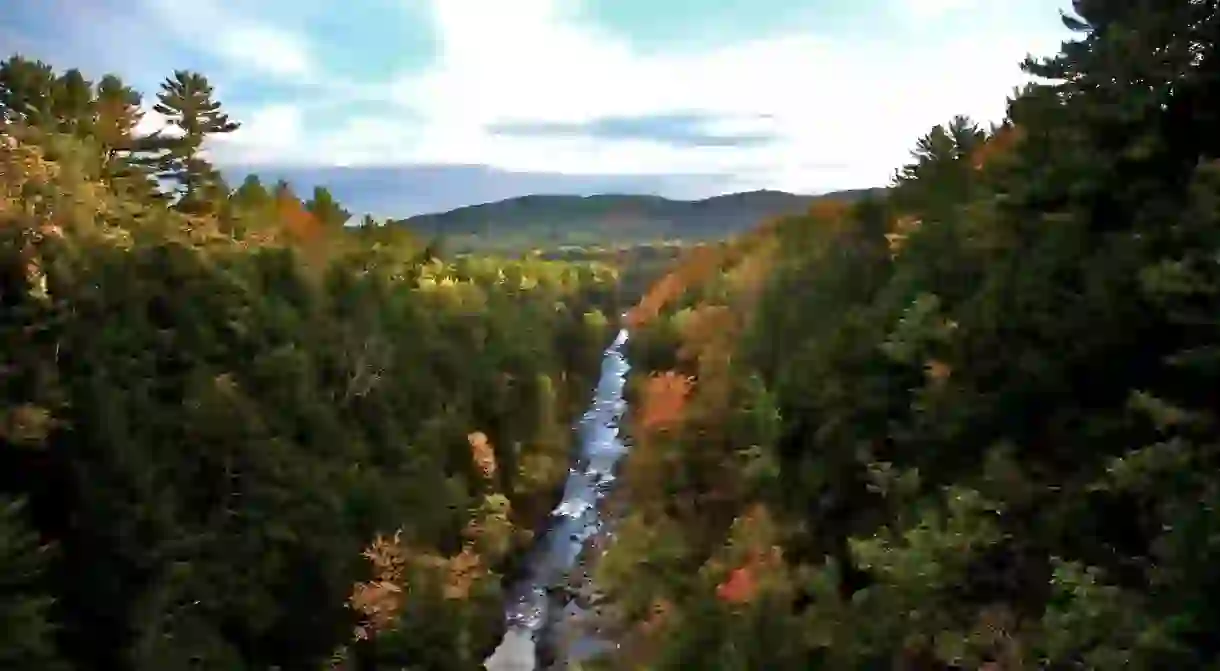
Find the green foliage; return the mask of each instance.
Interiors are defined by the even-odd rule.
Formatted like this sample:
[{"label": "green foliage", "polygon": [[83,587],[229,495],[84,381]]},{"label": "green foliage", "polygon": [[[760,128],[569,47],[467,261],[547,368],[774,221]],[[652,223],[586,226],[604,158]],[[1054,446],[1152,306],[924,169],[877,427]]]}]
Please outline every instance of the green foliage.
[{"label": "green foliage", "polygon": [[226,191],[218,171],[199,155],[205,140],[213,135],[230,133],[240,128],[240,123],[231,120],[221,109],[221,104],[213,99],[213,87],[201,73],[179,70],[163,82],[153,110],[165,117],[172,136],[160,135],[156,138],[162,151],[153,161],[157,168],[159,177],[177,183],[178,206],[185,211],[205,211],[209,209],[208,202],[216,199],[219,191]]},{"label": "green foliage", "polygon": [[[1220,611],[1207,596],[1216,590],[1220,359],[1220,153],[1212,110],[1220,97],[1215,71],[1215,2],[1128,3],[1081,0],[1067,22],[1079,35],[1051,59],[1027,61],[1026,70],[1052,80],[1018,92],[1003,124],[986,130],[961,117],[917,140],[911,161],[897,171],[887,201],[816,210],[758,231],[769,256],[738,242],[739,267],[764,259],[769,272],[750,289],[715,279],[692,284],[632,336],[640,375],[676,368],[698,380],[677,426],[661,433],[636,425],[621,506],[676,518],[663,555],[681,555],[714,578],[699,585],[658,575],[649,534],[625,525],[608,556],[604,588],[636,604],[663,597],[669,606],[665,624],[640,635],[646,617],[627,611],[617,624],[635,633],[609,663],[618,668],[978,668],[988,661],[1003,669],[1214,668],[1220,656],[1211,634],[1220,624]],[[679,361],[697,336],[686,332],[703,307],[715,305],[740,315],[739,329],[719,360]],[[780,529],[771,544],[783,562],[726,560],[734,524],[752,520],[759,505],[766,508]],[[742,570],[737,583],[719,578],[733,566]]]},{"label": "green foliage", "polygon": [[857,199],[872,190],[838,192],[817,196],[805,196],[776,191],[757,191],[731,194],[695,201],[680,201],[654,196],[605,194],[593,196],[533,195],[459,208],[443,213],[420,215],[391,223],[405,226],[422,236],[447,236],[453,249],[465,251],[490,250],[518,252],[538,247],[565,250],[577,247],[664,246],[665,242],[684,242],[715,241],[744,232],[761,221],[784,215],[800,214],[812,204],[825,199]]},{"label": "green foliage", "polygon": [[0,667],[16,669],[58,669],[65,668],[56,656],[50,613],[52,599],[47,594],[44,573],[47,564],[46,549],[38,546],[37,539],[26,524],[23,505],[3,500],[0,504]]},{"label": "green foliage", "polygon": [[[471,257],[446,261],[423,255],[418,241],[401,230],[345,228],[346,212],[322,189],[306,205],[283,183],[269,192],[256,177],[218,198],[219,207],[174,206],[117,178],[123,169],[136,176],[146,147],[131,135],[135,95],[116,78],[103,78],[91,105],[110,106],[106,124],[33,126],[45,68],[11,59],[3,84],[5,116],[21,114],[0,149],[0,496],[28,501],[25,509],[0,506],[0,666],[25,668],[136,669],[319,669],[341,648],[368,668],[472,668],[494,644],[503,622],[498,577],[551,506],[564,471],[522,472],[521,463],[567,463],[567,426],[584,404],[609,333],[613,270],[603,264]],[[193,152],[203,136],[233,128],[201,76],[178,72],[166,84],[160,101],[187,139],[160,148],[161,165],[177,172],[186,198],[203,195],[211,173]],[[352,640],[361,617],[347,601],[371,569],[361,553],[377,534],[400,530],[412,568],[407,598],[388,630],[365,642]],[[486,478],[467,437],[475,430],[486,434],[500,468]],[[479,569],[470,586],[445,571],[463,561]],[[63,76],[74,96],[86,90],[74,74]],[[57,550],[44,558],[42,542]]]},{"label": "green foliage", "polygon": [[327,188],[318,185],[314,190],[312,198],[305,203],[305,209],[324,225],[334,227],[342,226],[352,217],[351,213],[343,209],[334,198]]}]

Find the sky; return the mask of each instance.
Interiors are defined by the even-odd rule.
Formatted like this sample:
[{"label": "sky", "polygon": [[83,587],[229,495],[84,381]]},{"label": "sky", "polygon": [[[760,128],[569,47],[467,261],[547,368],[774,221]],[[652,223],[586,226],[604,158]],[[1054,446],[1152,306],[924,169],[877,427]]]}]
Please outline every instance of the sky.
[{"label": "sky", "polygon": [[1068,0],[539,0],[16,0],[0,16],[0,51],[41,58],[62,68],[79,67],[91,78],[113,71],[151,97],[159,83],[176,68],[206,73],[227,110],[243,127],[209,145],[210,157],[234,177],[250,171],[291,179],[304,189],[321,182],[357,209],[383,216],[400,216],[532,193],[640,192],[687,199],[761,188],[806,193],[884,185],[922,133],[960,113],[984,122],[1002,119],[1007,95],[1026,80],[1018,65],[1026,54],[1051,55],[1068,35],[1058,16]]}]

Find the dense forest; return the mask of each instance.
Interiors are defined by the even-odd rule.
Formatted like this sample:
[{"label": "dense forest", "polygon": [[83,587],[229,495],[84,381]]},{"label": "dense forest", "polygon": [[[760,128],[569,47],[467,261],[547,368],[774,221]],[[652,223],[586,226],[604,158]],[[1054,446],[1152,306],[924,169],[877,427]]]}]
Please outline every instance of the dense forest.
[{"label": "dense forest", "polygon": [[[630,451],[610,502],[613,536],[592,566],[604,632],[620,646],[590,669],[882,669],[1220,669],[1220,477],[1220,54],[1220,0],[1077,0],[1060,53],[1022,63],[1039,80],[1014,93],[1003,122],[985,127],[959,116],[921,136],[888,189],[862,200],[826,200],[721,243],[637,252],[651,259],[632,284],[656,279],[631,311]],[[113,75],[98,80],[14,56],[0,70],[0,668],[64,670],[477,669],[502,632],[502,581],[545,516],[568,469],[569,423],[584,404],[624,295],[612,253],[453,257],[405,229],[352,217],[324,188],[302,200],[288,183],[227,185],[206,156],[207,137],[236,129],[202,74],[175,71],[155,96],[169,130],[137,134],[142,97]]]},{"label": "dense forest", "polygon": [[18,670],[477,669],[503,630],[501,582],[554,502],[567,470],[570,422],[583,409],[616,318],[616,268],[603,263],[471,256],[447,259],[402,228],[348,222],[351,215],[323,188],[302,200],[286,182],[267,188],[254,176],[232,189],[206,157],[207,139],[237,129],[200,73],[174,72],[156,95],[155,109],[171,121],[164,131],[140,134],[141,96],[114,75],[92,80],[14,55],[0,66],[0,525],[0,668]]},{"label": "dense forest", "polygon": [[741,241],[693,254],[660,281],[633,313],[633,447],[617,492],[615,540],[597,566],[597,582],[610,599],[605,624],[618,630],[622,647],[605,669],[1202,669],[1220,666],[1220,477],[1220,262],[1220,18],[1215,0],[1078,0],[1066,24],[1076,32],[1057,55],[1026,59],[1023,69],[1041,79],[1013,94],[1004,122],[988,129],[959,117],[921,137],[884,199],[813,208],[807,215],[772,221]]}]

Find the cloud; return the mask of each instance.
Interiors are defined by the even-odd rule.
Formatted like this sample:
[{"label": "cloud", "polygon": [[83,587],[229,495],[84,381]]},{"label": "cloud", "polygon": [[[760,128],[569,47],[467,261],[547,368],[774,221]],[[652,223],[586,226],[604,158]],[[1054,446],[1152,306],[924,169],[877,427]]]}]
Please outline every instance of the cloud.
[{"label": "cloud", "polygon": [[[1025,80],[1017,64],[1026,53],[1052,53],[1065,34],[1057,14],[1068,0],[1031,0],[1025,3],[983,3],[976,0],[864,0],[851,6],[826,0],[749,6],[730,0],[699,0],[697,18],[689,18],[692,3],[660,9],[640,0],[346,0],[342,8],[319,0],[270,0],[234,4],[213,0],[134,0],[123,30],[70,32],[93,40],[56,39],[48,27],[43,49],[73,55],[125,53],[124,62],[167,73],[175,67],[193,67],[208,74],[231,115],[244,123],[240,131],[211,143],[208,151],[221,165],[322,170],[338,166],[385,169],[397,166],[487,166],[488,174],[571,175],[598,179],[617,174],[675,187],[669,176],[682,175],[682,189],[701,183],[708,191],[766,187],[809,192],[883,184],[922,133],[960,112],[984,121],[1001,118],[1008,93]],[[25,12],[72,5],[68,0],[49,0]],[[645,41],[632,29],[658,16]],[[120,0],[95,0],[108,8]]]},{"label": "cloud", "polygon": [[244,26],[234,29],[226,30],[215,44],[217,51],[225,57],[236,62],[250,64],[268,74],[287,77],[303,77],[308,75],[312,69],[309,55],[301,42],[290,35],[264,26]]},{"label": "cloud", "polygon": [[[872,22],[872,36],[851,32],[820,34],[803,25],[793,31],[693,50],[641,52],[628,40],[584,19],[579,4],[554,0],[433,0],[429,11],[438,46],[437,60],[426,69],[401,73],[384,85],[353,93],[355,99],[381,104],[385,111],[319,128],[300,127],[303,150],[249,146],[241,156],[252,163],[337,161],[348,165],[427,164],[485,164],[508,171],[591,174],[731,174],[741,188],[769,187],[805,191],[883,183],[926,129],[961,112],[984,121],[1002,117],[1006,97],[1024,78],[1017,64],[1028,51],[1048,51],[1060,40],[1055,3],[1039,0],[1048,15],[1036,21],[1014,20],[1013,10],[961,8],[972,27],[910,34],[896,17],[859,17]],[[772,142],[699,142],[700,136],[768,137]]]},{"label": "cloud", "polygon": [[186,3],[176,0],[136,0],[161,26],[185,42],[188,48],[209,54],[231,68],[250,69],[262,74],[277,77],[305,78],[315,71],[305,37],[294,32],[278,28],[269,21],[253,18],[229,6],[210,0],[196,0]]},{"label": "cloud", "polygon": [[581,136],[594,139],[617,140],[633,139],[658,142],[677,147],[727,147],[768,144],[776,138],[769,132],[732,131],[733,121],[696,113],[670,113],[651,116],[605,117],[586,122],[547,122],[527,121],[494,123],[487,128],[492,134],[528,137],[563,136]]},{"label": "cloud", "polygon": [[900,4],[903,12],[919,20],[926,20],[939,18],[951,12],[966,10],[978,4],[978,0],[897,0]]}]

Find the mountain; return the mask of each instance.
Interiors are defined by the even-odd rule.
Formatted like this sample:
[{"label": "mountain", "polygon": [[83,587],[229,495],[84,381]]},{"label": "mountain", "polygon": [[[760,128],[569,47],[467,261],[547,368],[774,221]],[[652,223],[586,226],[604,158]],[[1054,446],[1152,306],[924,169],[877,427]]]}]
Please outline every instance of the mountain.
[{"label": "mountain", "polygon": [[816,201],[826,199],[856,200],[870,193],[879,193],[883,189],[856,189],[813,196],[766,190],[729,194],[700,200],[688,201],[645,195],[531,195],[454,209],[446,212],[416,216],[391,222],[407,226],[423,237],[443,236],[448,246],[455,249],[498,247],[505,248],[546,245],[631,244],[660,240],[705,241],[719,239],[750,228],[767,219],[805,211]]}]

